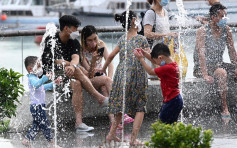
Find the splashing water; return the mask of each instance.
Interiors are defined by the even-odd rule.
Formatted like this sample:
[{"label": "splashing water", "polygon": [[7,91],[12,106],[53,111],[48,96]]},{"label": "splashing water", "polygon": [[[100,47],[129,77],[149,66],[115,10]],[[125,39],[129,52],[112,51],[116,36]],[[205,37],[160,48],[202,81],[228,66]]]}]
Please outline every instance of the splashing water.
[{"label": "splashing water", "polygon": [[[180,78],[181,85],[180,86],[180,94],[183,95],[182,90],[183,90],[182,86],[183,88],[182,81],[183,83],[183,78],[182,73],[183,75],[182,67],[181,52],[181,38],[182,26],[185,26],[185,18],[187,17],[187,13],[185,9],[184,10],[183,0],[176,0],[176,4],[178,9],[179,14],[178,17],[179,15],[178,20],[179,24],[178,39],[178,46],[179,60],[180,58],[179,63],[179,68],[181,77]],[[183,114],[181,110],[181,122],[183,122]]]},{"label": "splashing water", "polygon": [[[129,12],[129,7],[131,6],[132,2],[132,0],[127,0],[126,13],[126,18],[125,33],[125,58],[124,63],[125,61],[124,66],[125,64],[124,70],[124,74],[123,79],[124,79],[123,83],[124,81],[123,90],[123,99],[122,114],[122,127],[124,127],[124,121],[125,107],[126,95],[125,97],[126,93],[126,74],[127,68],[126,64],[127,58],[127,38],[128,28],[127,30],[128,26],[128,22]],[[122,142],[124,142],[124,128],[122,131]]]},{"label": "splashing water", "polygon": [[[46,31],[42,39],[42,42],[40,44],[41,51],[41,55],[42,55],[45,45],[45,41],[46,37],[50,36],[51,37],[49,41],[50,41],[51,45],[52,61],[54,61],[54,50],[56,43],[55,39],[54,38],[57,31],[57,28],[54,23],[50,23],[46,25]],[[56,95],[55,87],[54,86],[53,88],[53,94],[54,100],[53,104],[54,108],[54,117],[53,115],[54,122],[54,126],[55,134],[54,132],[55,142],[55,148],[57,144],[57,120],[56,122],[57,117],[56,106],[57,102]],[[54,80],[55,80],[54,66],[54,62],[52,62],[52,80]],[[49,110],[51,110],[52,105],[51,107],[50,105]],[[53,82],[54,84],[52,85],[56,86],[55,85],[54,81]]]}]

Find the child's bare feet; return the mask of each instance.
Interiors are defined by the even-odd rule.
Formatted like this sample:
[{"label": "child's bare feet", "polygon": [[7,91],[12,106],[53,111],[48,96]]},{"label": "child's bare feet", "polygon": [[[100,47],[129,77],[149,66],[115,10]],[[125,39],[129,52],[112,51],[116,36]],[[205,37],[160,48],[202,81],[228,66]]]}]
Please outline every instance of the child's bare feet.
[{"label": "child's bare feet", "polygon": [[136,139],[136,140],[132,142],[131,140],[130,142],[130,146],[142,146],[146,145],[142,142]]},{"label": "child's bare feet", "polygon": [[120,142],[121,142],[121,139],[116,136],[117,135],[112,135],[108,134],[106,137],[106,142],[107,140],[110,144],[111,141]]},{"label": "child's bare feet", "polygon": [[22,141],[22,143],[24,146],[32,148],[32,147],[29,140],[25,139]]}]

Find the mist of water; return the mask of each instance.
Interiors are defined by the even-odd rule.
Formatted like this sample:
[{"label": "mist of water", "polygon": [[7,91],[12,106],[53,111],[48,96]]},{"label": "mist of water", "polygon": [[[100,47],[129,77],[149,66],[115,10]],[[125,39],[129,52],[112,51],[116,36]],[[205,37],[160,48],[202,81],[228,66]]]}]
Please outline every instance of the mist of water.
[{"label": "mist of water", "polygon": [[[45,45],[45,41],[46,37],[50,37],[49,43],[51,44],[52,61],[52,78],[54,87],[53,88],[53,96],[54,100],[53,98],[54,114],[53,118],[54,120],[54,133],[55,137],[54,135],[55,148],[57,145],[57,111],[56,109],[57,105],[57,101],[55,87],[54,79],[55,81],[54,64],[55,55],[54,57],[54,51],[56,44],[56,40],[54,38],[57,31],[57,28],[54,23],[50,23],[46,25],[46,32],[43,37],[42,40],[41,45],[40,43],[41,51],[41,55],[42,55]],[[49,108],[49,110],[51,110],[52,104]],[[50,113],[50,111],[48,112]]]},{"label": "mist of water", "polygon": [[[125,109],[126,89],[126,76],[127,78],[126,74],[127,68],[126,64],[127,58],[127,38],[128,28],[127,30],[128,26],[128,22],[129,12],[129,8],[131,5],[132,4],[132,0],[127,0],[126,13],[126,18],[125,33],[125,53],[124,68],[124,73],[123,80],[124,78],[123,82],[124,86],[123,84],[123,98],[122,113],[122,127],[125,127],[124,126],[124,119]],[[124,128],[123,128],[122,133],[122,143],[124,140]]]}]

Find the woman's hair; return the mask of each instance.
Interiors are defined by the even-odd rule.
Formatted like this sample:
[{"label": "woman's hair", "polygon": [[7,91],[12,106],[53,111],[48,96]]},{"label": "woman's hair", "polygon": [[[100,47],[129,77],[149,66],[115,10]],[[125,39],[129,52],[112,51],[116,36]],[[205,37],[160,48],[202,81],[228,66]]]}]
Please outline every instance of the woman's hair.
[{"label": "woman's hair", "polygon": [[155,48],[153,48],[151,53],[149,54],[151,54],[151,58],[158,58],[158,56],[162,55],[166,56],[170,56],[171,54],[170,55],[170,51],[168,47],[168,46],[162,43],[158,43],[158,44],[153,47]]},{"label": "woman's hair", "polygon": [[155,4],[155,0],[147,0],[147,1],[151,6],[154,2]]},{"label": "woman's hair", "polygon": [[[115,14],[115,19],[118,23],[119,20],[122,25],[124,29],[126,26],[126,11],[124,11],[121,15],[117,14]],[[127,27],[128,31],[131,27],[132,20],[135,16],[136,19],[137,15],[135,12],[131,11],[129,11],[128,18],[128,29]]]},{"label": "woman's hair", "polygon": [[88,25],[84,27],[81,32],[81,47],[82,47],[80,51],[81,53],[82,58],[84,58],[83,52],[87,45],[86,40],[87,38],[93,34],[97,34],[97,32],[96,28],[92,25]]}]

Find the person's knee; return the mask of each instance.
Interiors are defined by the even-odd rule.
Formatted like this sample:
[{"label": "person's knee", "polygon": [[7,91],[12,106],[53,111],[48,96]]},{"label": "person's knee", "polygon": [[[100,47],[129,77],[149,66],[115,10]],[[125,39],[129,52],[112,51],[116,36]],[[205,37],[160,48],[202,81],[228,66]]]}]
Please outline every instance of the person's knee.
[{"label": "person's knee", "polygon": [[226,78],[227,76],[227,71],[226,70],[222,68],[218,68],[214,73],[214,75],[218,78]]},{"label": "person's knee", "polygon": [[107,83],[112,83],[112,79],[110,77],[106,76],[105,75],[105,79]]}]

